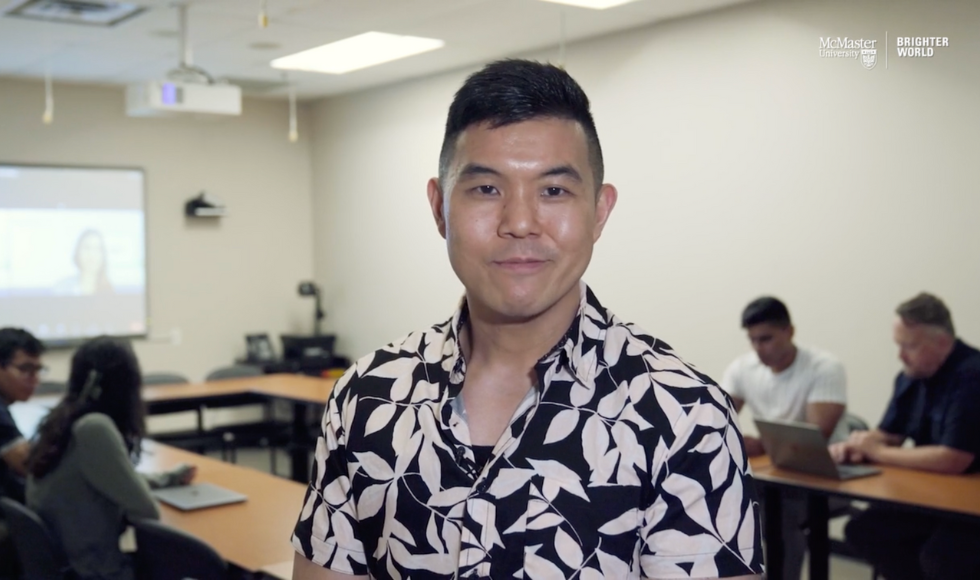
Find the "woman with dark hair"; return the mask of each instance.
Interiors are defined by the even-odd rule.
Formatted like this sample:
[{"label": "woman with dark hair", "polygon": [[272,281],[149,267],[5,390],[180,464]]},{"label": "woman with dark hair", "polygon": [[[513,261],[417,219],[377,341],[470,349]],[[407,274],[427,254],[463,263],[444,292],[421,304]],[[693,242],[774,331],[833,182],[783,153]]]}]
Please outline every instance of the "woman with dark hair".
[{"label": "woman with dark hair", "polygon": [[[73,356],[67,394],[42,423],[28,462],[27,503],[50,527],[64,548],[75,572],[84,580],[134,580],[131,559],[119,550],[119,538],[129,519],[159,519],[158,506],[151,495],[149,482],[135,471],[144,430],[144,409],[141,397],[141,372],[135,354],[127,343],[102,336],[81,346]],[[186,483],[194,474],[193,467],[181,466],[173,471],[154,477],[160,486]]]}]

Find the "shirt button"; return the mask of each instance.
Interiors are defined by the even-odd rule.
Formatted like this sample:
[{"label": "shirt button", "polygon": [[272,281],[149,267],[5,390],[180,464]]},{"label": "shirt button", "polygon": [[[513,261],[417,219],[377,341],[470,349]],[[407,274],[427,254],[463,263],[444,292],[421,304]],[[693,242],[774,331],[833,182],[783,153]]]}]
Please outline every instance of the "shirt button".
[{"label": "shirt button", "polygon": [[457,463],[461,463],[465,458],[465,451],[460,447],[456,447],[454,453],[455,458],[457,462]]},{"label": "shirt button", "polygon": [[488,489],[490,484],[488,479],[483,479],[478,483],[476,487],[476,491],[478,494],[482,494],[486,493]]}]

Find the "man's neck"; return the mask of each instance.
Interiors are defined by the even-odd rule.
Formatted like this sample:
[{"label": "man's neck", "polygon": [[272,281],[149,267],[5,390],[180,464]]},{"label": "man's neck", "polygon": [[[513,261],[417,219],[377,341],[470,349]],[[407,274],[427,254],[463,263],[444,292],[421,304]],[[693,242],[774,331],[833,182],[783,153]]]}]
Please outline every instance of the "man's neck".
[{"label": "man's neck", "polygon": [[563,297],[548,310],[530,318],[521,320],[506,320],[477,304],[469,303],[469,321],[461,345],[469,365],[520,367],[530,370],[565,334],[578,312],[580,298],[577,285],[573,291]]},{"label": "man's neck", "polygon": [[782,372],[789,368],[794,363],[798,353],[798,349],[794,343],[786,356],[776,364],[770,367],[773,373],[777,374]]}]

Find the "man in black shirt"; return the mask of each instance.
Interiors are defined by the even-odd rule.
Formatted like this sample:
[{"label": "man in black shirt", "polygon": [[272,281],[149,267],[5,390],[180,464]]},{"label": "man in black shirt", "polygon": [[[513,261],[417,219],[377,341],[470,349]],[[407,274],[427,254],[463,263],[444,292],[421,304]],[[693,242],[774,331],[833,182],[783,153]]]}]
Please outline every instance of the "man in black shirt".
[{"label": "man in black shirt", "polygon": [[23,478],[27,472],[25,466],[29,446],[17,427],[9,411],[9,405],[30,398],[39,382],[39,374],[43,367],[39,361],[44,347],[35,337],[25,330],[14,328],[1,328],[0,333],[0,494],[23,501]]},{"label": "man in black shirt", "polygon": [[[0,497],[7,496],[22,502],[24,498],[24,481],[29,445],[17,427],[8,409],[12,403],[28,399],[33,393],[38,384],[39,373],[42,368],[39,360],[44,348],[35,337],[23,329],[1,328],[0,333]],[[12,544],[7,536],[5,523],[0,517],[0,578],[17,577],[18,572]]]},{"label": "man in black shirt", "polygon": [[[939,298],[923,293],[900,305],[893,333],[904,368],[895,381],[895,390],[878,430],[853,433],[849,440],[831,447],[831,453],[837,461],[858,462],[865,461],[948,474],[960,474],[980,471],[980,352],[956,338],[949,310]],[[889,580],[932,578],[980,578],[980,527],[935,516],[887,508],[873,507],[850,522],[846,529],[847,540]],[[916,443],[912,448],[901,447],[907,438]]]}]

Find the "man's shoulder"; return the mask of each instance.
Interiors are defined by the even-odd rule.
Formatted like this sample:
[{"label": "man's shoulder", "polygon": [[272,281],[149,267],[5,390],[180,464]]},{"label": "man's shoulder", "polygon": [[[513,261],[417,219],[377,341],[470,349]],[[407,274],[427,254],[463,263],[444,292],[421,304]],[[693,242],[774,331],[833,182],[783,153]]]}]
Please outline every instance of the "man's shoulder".
[{"label": "man's shoulder", "polygon": [[8,405],[4,402],[0,400],[0,446],[4,445],[22,437],[22,436],[10,411]]},{"label": "man's shoulder", "polygon": [[450,331],[451,320],[421,330],[415,331],[359,358],[338,381],[334,390],[387,389],[399,378],[413,376],[420,365],[431,368],[433,364],[439,368],[447,361],[452,359],[455,346]]},{"label": "man's shoulder", "polygon": [[654,336],[635,324],[621,321],[614,317],[610,317],[610,324],[606,330],[603,348],[604,360],[618,381],[626,380],[643,375],[648,375],[653,382],[666,387],[708,387],[717,388],[715,381],[682,358],[668,343]]},{"label": "man's shoulder", "polygon": [[798,350],[803,356],[804,361],[808,366],[817,371],[837,371],[843,369],[843,364],[837,356],[823,349],[806,346],[797,346]]}]

